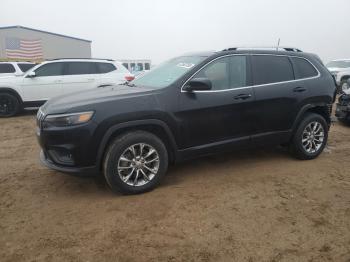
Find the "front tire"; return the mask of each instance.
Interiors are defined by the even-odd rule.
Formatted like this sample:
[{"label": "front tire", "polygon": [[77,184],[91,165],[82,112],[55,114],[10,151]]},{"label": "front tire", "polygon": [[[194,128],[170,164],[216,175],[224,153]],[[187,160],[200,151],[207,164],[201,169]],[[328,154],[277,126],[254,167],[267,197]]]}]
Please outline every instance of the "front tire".
[{"label": "front tire", "polygon": [[310,160],[315,158],[319,156],[322,152],[327,143],[328,135],[328,125],[325,119],[321,115],[313,113],[307,113],[303,119],[300,123],[297,129],[294,134],[293,138],[290,144],[290,149],[293,155],[297,158],[303,160]]},{"label": "front tire", "polygon": [[107,150],[103,167],[104,175],[107,183],[114,192],[120,192],[124,194],[137,194],[149,191],[155,188],[159,183],[167,171],[168,163],[168,152],[163,142],[156,136],[148,132],[142,131],[134,131],[118,137],[112,142]]},{"label": "front tire", "polygon": [[18,99],[13,95],[8,93],[0,93],[0,117],[11,117],[15,115],[19,112],[20,108],[20,103]]}]

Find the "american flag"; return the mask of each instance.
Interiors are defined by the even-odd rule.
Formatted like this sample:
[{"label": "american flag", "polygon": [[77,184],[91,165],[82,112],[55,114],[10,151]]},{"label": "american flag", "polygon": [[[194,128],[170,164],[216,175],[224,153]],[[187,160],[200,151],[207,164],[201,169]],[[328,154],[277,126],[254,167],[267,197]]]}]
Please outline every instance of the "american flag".
[{"label": "american flag", "polygon": [[22,39],[14,37],[8,37],[10,38],[6,38],[6,54],[7,58],[12,59],[16,59],[37,60],[41,60],[43,57],[43,53],[41,39]]}]

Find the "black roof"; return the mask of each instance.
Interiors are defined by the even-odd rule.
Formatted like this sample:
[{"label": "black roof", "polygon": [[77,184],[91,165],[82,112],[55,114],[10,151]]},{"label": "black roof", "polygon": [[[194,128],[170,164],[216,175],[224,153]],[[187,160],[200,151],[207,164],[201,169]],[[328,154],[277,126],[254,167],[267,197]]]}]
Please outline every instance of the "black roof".
[{"label": "black roof", "polygon": [[40,30],[31,28],[18,25],[14,26],[0,27],[0,31],[2,29],[11,29],[18,28],[22,29],[29,30],[37,32],[49,34],[61,37],[69,38],[72,39],[82,41],[91,43],[93,41],[89,40],[83,39],[69,36],[61,34],[59,34],[47,31]]}]

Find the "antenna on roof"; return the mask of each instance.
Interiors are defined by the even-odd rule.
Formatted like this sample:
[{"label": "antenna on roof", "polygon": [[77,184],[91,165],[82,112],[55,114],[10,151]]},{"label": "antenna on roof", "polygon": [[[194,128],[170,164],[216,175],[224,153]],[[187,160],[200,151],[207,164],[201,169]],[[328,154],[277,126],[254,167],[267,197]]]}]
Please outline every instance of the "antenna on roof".
[{"label": "antenna on roof", "polygon": [[278,43],[277,44],[276,51],[280,50],[279,49],[280,43],[280,38],[278,38]]}]

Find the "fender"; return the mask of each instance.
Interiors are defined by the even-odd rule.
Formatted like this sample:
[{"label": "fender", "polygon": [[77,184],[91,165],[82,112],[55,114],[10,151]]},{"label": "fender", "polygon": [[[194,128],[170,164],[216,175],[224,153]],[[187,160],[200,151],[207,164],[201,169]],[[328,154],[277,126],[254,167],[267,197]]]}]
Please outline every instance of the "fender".
[{"label": "fender", "polygon": [[163,121],[156,119],[146,119],[142,120],[137,120],[126,122],[125,122],[111,126],[106,132],[103,137],[99,146],[97,157],[97,165],[100,166],[107,144],[112,135],[117,131],[125,128],[141,126],[148,125],[155,125],[160,127],[165,131],[170,142],[174,153],[175,155],[177,152],[177,144],[176,144],[174,136],[167,124]]},{"label": "fender", "polygon": [[[309,110],[313,108],[320,107],[324,107],[328,108],[329,104],[325,103],[319,103],[315,104],[307,104],[302,107],[299,111],[293,123],[292,128],[292,133],[296,129],[298,124],[301,120],[304,114]],[[327,121],[331,119],[326,119]]]},{"label": "fender", "polygon": [[0,92],[5,92],[10,93],[16,96],[16,97],[19,101],[22,106],[23,102],[23,101],[21,97],[17,91],[11,88],[5,87],[0,87]]}]

